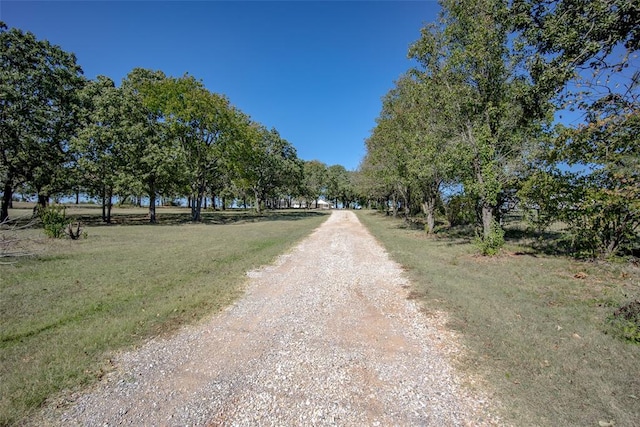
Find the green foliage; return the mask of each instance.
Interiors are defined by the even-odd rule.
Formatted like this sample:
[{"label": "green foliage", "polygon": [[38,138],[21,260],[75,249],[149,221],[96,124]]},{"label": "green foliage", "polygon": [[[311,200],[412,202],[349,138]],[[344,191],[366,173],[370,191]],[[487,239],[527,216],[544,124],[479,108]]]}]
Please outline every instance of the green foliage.
[{"label": "green foliage", "polygon": [[168,124],[163,119],[163,111],[152,107],[156,101],[156,87],[162,85],[166,78],[163,72],[144,69],[134,68],[122,82],[123,94],[131,99],[133,113],[136,119],[133,123],[130,134],[133,136],[125,148],[125,154],[128,160],[126,166],[128,179],[125,186],[133,191],[139,188],[138,194],[146,194],[149,199],[149,221],[154,224],[157,220],[155,206],[158,194],[165,195],[179,193],[187,186],[185,156],[179,145],[178,140],[170,131]]},{"label": "green foliage", "polygon": [[[410,47],[409,56],[418,61],[419,66],[401,78],[383,100],[383,107],[376,127],[367,141],[367,156],[363,165],[364,174],[376,177],[380,183],[377,189],[378,196],[401,200],[407,214],[417,199],[427,219],[429,231],[433,231],[435,211],[443,183],[463,186],[465,193],[477,199],[483,211],[483,236],[490,238],[492,220],[500,207],[499,203],[506,192],[511,192],[524,163],[524,157],[547,116],[541,113],[533,114],[531,105],[539,101],[526,96],[531,89],[531,83],[518,55],[511,51],[509,41],[510,22],[506,3],[498,0],[477,0],[462,2],[442,1],[442,12],[438,24],[429,24],[422,29],[420,39]],[[451,209],[451,224],[458,222],[456,209]],[[536,106],[545,112],[548,104]]]},{"label": "green foliage", "polygon": [[465,194],[456,194],[451,196],[446,200],[445,207],[445,214],[450,227],[453,227],[461,225],[465,225],[474,223],[476,219],[475,200],[471,197]]},{"label": "green foliage", "polygon": [[505,243],[504,237],[505,233],[499,223],[494,220],[491,226],[490,232],[486,235],[482,237],[476,235],[475,243],[481,254],[485,256],[494,256],[498,254],[503,247]]},{"label": "green foliage", "polygon": [[37,214],[41,221],[46,235],[51,238],[62,238],[65,234],[65,230],[71,221],[66,216],[66,207],[62,205],[50,205],[43,207],[38,205]]},{"label": "green foliage", "polygon": [[640,47],[640,34],[637,30],[640,13],[635,3],[623,0],[596,0],[587,2],[576,0],[520,0],[513,5],[515,27],[521,32],[521,42],[528,47],[528,65],[539,95],[546,92],[548,97],[554,96],[558,107],[581,113],[583,122],[571,127],[558,126],[541,159],[548,170],[555,170],[561,162],[581,171],[577,174],[555,172],[547,177],[534,176],[526,193],[534,198],[546,217],[564,222],[572,235],[575,252],[590,256],[610,257],[622,251],[633,250],[640,224],[640,141],[637,136],[640,132],[639,76],[632,63]]},{"label": "green foliage", "polygon": [[205,88],[203,83],[188,75],[178,78],[167,78],[154,85],[144,104],[153,111],[160,111],[166,121],[171,133],[179,142],[184,160],[184,173],[189,189],[189,195],[192,200],[192,221],[197,222],[201,221],[201,210],[204,196],[211,184],[218,181],[224,172],[225,159],[223,154],[242,132],[244,115],[233,107],[226,96],[211,92]]},{"label": "green foliage", "polygon": [[[84,79],[73,55],[18,29],[9,29],[0,21],[0,191],[2,198],[0,221],[5,221],[14,191],[21,186],[38,196],[40,204],[45,205],[51,196],[80,192],[102,200],[104,221],[110,223],[113,197],[146,196],[149,201],[149,222],[156,222],[156,198],[188,198],[191,202],[193,221],[201,221],[200,211],[205,197],[221,196],[232,204],[234,198],[255,199],[258,207],[267,199],[302,197],[317,199],[327,190],[323,170],[309,169],[309,179],[305,180],[305,171],[293,145],[281,138],[275,128],[269,131],[234,107],[226,96],[209,91],[202,82],[187,74],[178,78],[165,76],[164,72],[134,68],[119,86],[108,76],[99,76],[91,82]],[[355,197],[352,188],[340,194],[341,199],[353,201]]]},{"label": "green foliage", "polygon": [[517,194],[525,211],[525,216],[529,224],[538,232],[542,232],[559,219],[561,208],[571,201],[567,199],[567,180],[562,178],[566,176],[557,171],[547,171],[539,169],[531,173],[523,183]]},{"label": "green foliage", "polygon": [[103,208],[103,221],[109,223],[113,195],[118,190],[122,190],[127,179],[127,170],[129,159],[127,152],[129,145],[138,136],[135,128],[140,117],[133,104],[133,99],[120,88],[116,87],[113,80],[105,76],[98,76],[95,80],[88,83],[82,92],[85,107],[83,125],[72,140],[74,150],[78,153],[76,170],[83,187],[90,194],[100,198]]},{"label": "green foliage", "polygon": [[341,165],[333,165],[328,167],[327,172],[327,198],[337,203],[341,203],[344,208],[349,207],[350,203],[356,199],[355,190],[353,186],[352,172],[348,171]]},{"label": "green foliage", "polygon": [[256,211],[261,212],[262,204],[270,197],[277,197],[280,193],[287,194],[299,193],[299,189],[303,178],[304,168],[303,163],[298,159],[296,149],[274,129],[269,130],[259,124],[251,122],[247,117],[241,117],[243,123],[238,126],[241,137],[228,146],[232,177],[238,187],[254,193]]},{"label": "green foliage", "polygon": [[8,217],[8,206],[16,186],[22,183],[29,185],[38,195],[43,197],[70,188],[68,172],[73,158],[67,142],[77,130],[80,110],[78,92],[84,83],[81,68],[77,65],[75,56],[44,40],[38,40],[34,34],[13,28],[9,29],[0,21],[0,190],[3,194],[0,212],[0,222]]},{"label": "green foliage", "polygon": [[[606,257],[636,251],[640,221],[640,113],[640,77],[633,64],[640,46],[639,9],[628,1],[526,0],[507,2],[499,0],[443,1],[440,21],[424,26],[420,38],[410,47],[409,54],[420,66],[401,78],[385,98],[378,122],[367,142],[367,153],[361,167],[367,193],[379,199],[392,199],[395,210],[399,200],[408,209],[418,197],[431,225],[440,183],[447,180],[464,188],[464,192],[474,198],[482,213],[483,243],[491,253],[500,245],[493,221],[507,195],[517,193],[531,225],[540,232],[558,221],[567,226],[575,253]],[[583,123],[570,128],[552,128],[553,112],[559,108],[582,112]],[[448,211],[451,225],[459,221],[455,202]],[[561,172],[568,165],[574,167],[572,172]]]},{"label": "green foliage", "polygon": [[317,160],[313,160],[304,162],[304,180],[302,192],[307,201],[307,207],[316,207],[309,205],[320,198],[321,195],[325,193],[327,182],[327,165]]},{"label": "green foliage", "polygon": [[640,300],[636,300],[624,305],[619,308],[611,315],[607,319],[611,330],[613,334],[633,344],[640,344]]}]

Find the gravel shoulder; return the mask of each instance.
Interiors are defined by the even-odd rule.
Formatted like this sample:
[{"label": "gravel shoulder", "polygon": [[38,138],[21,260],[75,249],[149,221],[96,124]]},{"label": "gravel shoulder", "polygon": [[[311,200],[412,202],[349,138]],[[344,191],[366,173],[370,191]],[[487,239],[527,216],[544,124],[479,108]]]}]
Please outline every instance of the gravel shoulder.
[{"label": "gravel shoulder", "polygon": [[461,350],[454,334],[446,329],[444,314],[425,315],[408,296],[408,284],[399,266],[390,260],[384,250],[360,223],[352,211],[334,211],[326,222],[275,264],[249,273],[245,296],[229,308],[197,325],[185,328],[172,337],[151,340],[137,350],[121,354],[114,361],[115,369],[90,391],[72,396],[70,405],[46,414],[46,425],[109,426],[128,425],[182,426],[186,425],[265,426],[333,425],[348,426],[405,425],[470,426],[500,424],[493,411],[497,404],[476,390],[472,392],[462,385],[469,382],[455,371],[451,361]]}]

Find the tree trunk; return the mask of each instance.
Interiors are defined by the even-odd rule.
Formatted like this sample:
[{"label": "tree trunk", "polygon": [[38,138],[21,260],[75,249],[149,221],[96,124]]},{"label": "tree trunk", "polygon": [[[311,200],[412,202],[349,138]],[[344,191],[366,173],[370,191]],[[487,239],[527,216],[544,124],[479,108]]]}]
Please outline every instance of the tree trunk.
[{"label": "tree trunk", "polygon": [[435,213],[434,215],[435,209],[436,199],[432,197],[428,197],[422,204],[422,209],[426,216],[427,226],[426,230],[428,234],[432,234],[434,230],[435,224]]},{"label": "tree trunk", "polygon": [[111,224],[111,213],[113,204],[112,200],[113,196],[113,189],[109,188],[106,195],[106,222],[107,224]]},{"label": "tree trunk", "polygon": [[487,239],[491,233],[493,222],[493,207],[483,202],[482,207],[482,213],[483,235],[483,239]]},{"label": "tree trunk", "polygon": [[154,189],[149,192],[149,219],[150,223],[154,224],[157,222],[156,213],[156,194],[155,189]]},{"label": "tree trunk", "polygon": [[80,191],[78,188],[75,192],[75,204],[78,205],[79,205],[80,197]]},{"label": "tree trunk", "polygon": [[398,214],[398,203],[395,195],[394,195],[391,200],[392,202],[392,214],[393,218],[396,218]]},{"label": "tree trunk", "polygon": [[261,203],[262,201],[260,196],[258,192],[256,191],[254,191],[256,207],[255,206],[256,212],[256,213],[260,214],[261,212]]},{"label": "tree trunk", "polygon": [[0,223],[1,223],[9,219],[8,212],[11,202],[13,194],[13,189],[11,180],[8,176],[4,184],[3,192],[3,196],[0,211]]},{"label": "tree trunk", "polygon": [[192,201],[192,221],[195,222],[200,222],[201,220],[202,195],[197,195]]},{"label": "tree trunk", "polygon": [[635,229],[635,227],[628,227],[628,223],[632,220],[632,215],[628,213],[613,225],[611,227],[611,231],[607,239],[606,237],[602,242],[605,249],[602,255],[607,258],[616,253],[624,240],[625,232],[628,228]]},{"label": "tree trunk", "polygon": [[406,187],[404,192],[403,200],[404,198],[404,219],[405,223],[409,223],[411,200],[411,195],[409,187]]},{"label": "tree trunk", "polygon": [[103,187],[102,190],[101,200],[102,204],[102,218],[103,222],[106,222],[107,220],[106,205],[106,187]]},{"label": "tree trunk", "polygon": [[38,193],[37,199],[38,197],[37,206],[44,208],[49,204],[49,196],[46,194],[44,194]]},{"label": "tree trunk", "polygon": [[201,213],[203,201],[206,193],[207,183],[205,177],[201,176],[196,184],[195,188],[192,187],[193,192],[192,207],[192,222],[199,222],[202,220]]}]

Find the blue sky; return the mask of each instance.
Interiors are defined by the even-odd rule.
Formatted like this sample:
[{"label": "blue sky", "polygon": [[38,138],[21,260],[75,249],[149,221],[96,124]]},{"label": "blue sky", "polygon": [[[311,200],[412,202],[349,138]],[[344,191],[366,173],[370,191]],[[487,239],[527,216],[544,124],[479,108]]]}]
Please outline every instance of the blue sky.
[{"label": "blue sky", "polygon": [[0,19],[9,26],[32,32],[39,38],[48,40],[75,54],[87,77],[106,75],[118,82],[134,67],[158,69],[173,77],[188,73],[202,80],[210,91],[227,95],[235,106],[269,128],[274,127],[297,149],[299,157],[306,160],[317,159],[329,165],[340,164],[349,169],[356,169],[365,152],[364,143],[380,111],[382,96],[393,87],[393,82],[412,65],[406,57],[409,45],[418,38],[423,24],[436,19],[440,7],[435,0],[409,1],[256,1],[58,1],[0,0]]}]

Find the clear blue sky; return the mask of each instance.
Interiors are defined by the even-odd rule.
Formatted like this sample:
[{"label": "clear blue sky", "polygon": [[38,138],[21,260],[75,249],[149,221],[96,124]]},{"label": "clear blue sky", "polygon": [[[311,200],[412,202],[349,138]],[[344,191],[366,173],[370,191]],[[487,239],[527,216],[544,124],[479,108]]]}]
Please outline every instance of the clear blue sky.
[{"label": "clear blue sky", "polygon": [[436,19],[440,7],[435,0],[409,1],[257,1],[182,1],[56,1],[0,0],[0,19],[10,27],[20,28],[76,54],[78,62],[89,79],[103,74],[119,82],[134,67],[158,69],[172,76],[180,76],[187,72],[202,81],[210,91],[225,94],[235,106],[268,128],[275,127],[281,135],[296,147],[299,157],[306,160],[317,159],[330,165],[341,164],[348,169],[356,169],[364,154],[364,139],[368,137],[380,110],[382,96],[393,87],[393,82],[412,65],[407,57],[408,46],[419,37],[422,24]]}]

